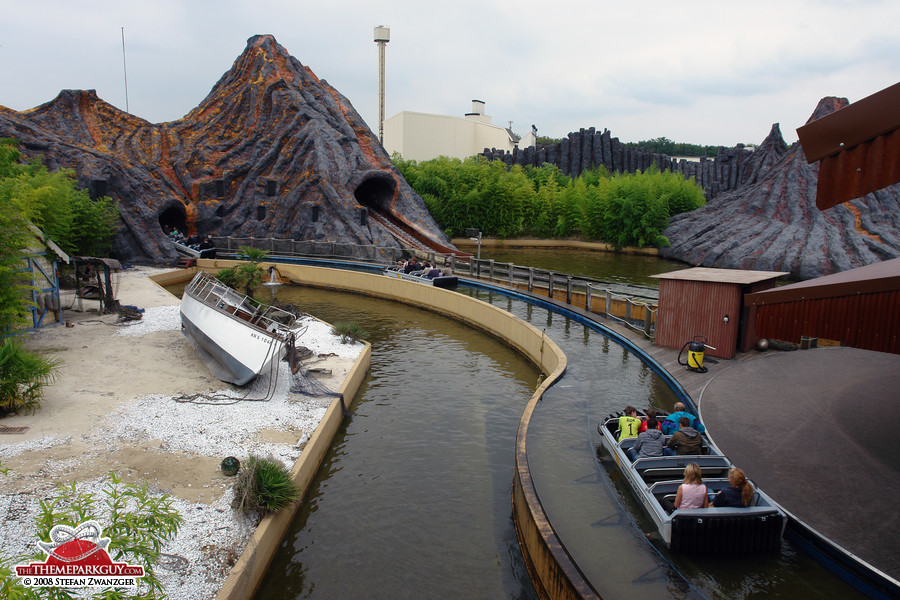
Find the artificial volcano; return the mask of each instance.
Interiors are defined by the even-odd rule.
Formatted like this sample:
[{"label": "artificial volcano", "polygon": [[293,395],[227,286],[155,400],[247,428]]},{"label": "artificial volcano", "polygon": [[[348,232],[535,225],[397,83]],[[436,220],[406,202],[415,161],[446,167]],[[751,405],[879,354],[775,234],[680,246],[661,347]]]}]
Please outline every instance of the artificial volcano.
[{"label": "artificial volcano", "polygon": [[109,196],[118,201],[123,222],[114,243],[114,254],[123,261],[156,263],[172,261],[177,257],[162,228],[171,225],[191,234],[305,240],[397,248],[403,245],[451,252],[453,247],[429,214],[421,198],[407,184],[367,125],[345,97],[293,57],[268,34],[251,37],[244,51],[197,108],[180,120],[155,125],[119,110],[97,97],[95,90],[64,90],[51,102],[21,113],[0,106],[0,137],[17,138],[24,156],[42,155],[47,168],[74,168],[80,183],[95,196]]},{"label": "artificial volcano", "polygon": [[[670,241],[670,247],[660,249],[661,256],[699,266],[789,272],[791,278],[805,280],[900,257],[900,183],[822,211],[816,208],[819,163],[808,164],[800,142],[788,148],[777,125],[754,153],[752,175],[741,187],[716,197],[700,209],[674,216],[663,233]],[[808,122],[818,119],[849,104],[846,98],[827,97],[821,100]]]}]

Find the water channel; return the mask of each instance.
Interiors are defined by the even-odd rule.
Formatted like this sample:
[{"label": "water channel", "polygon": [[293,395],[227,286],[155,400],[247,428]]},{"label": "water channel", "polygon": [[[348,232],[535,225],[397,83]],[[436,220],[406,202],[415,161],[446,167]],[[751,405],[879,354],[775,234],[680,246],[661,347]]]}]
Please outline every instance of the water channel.
[{"label": "water channel", "polygon": [[[495,339],[446,318],[404,305],[343,293],[286,286],[277,296],[327,321],[355,321],[368,331],[373,348],[371,370],[351,409],[353,414],[336,438],[256,598],[535,598],[513,530],[510,503],[515,431],[523,409],[539,377],[533,366]],[[529,461],[540,496],[564,544],[575,554],[591,557],[580,565],[604,598],[856,598],[860,595],[786,542],[777,554],[749,559],[692,558],[670,555],[659,543],[615,471],[597,460],[597,421],[625,405],[671,407],[675,396],[663,381],[635,355],[591,327],[521,300],[479,288],[460,287],[459,291],[490,302],[545,330],[566,352],[570,365],[564,378],[546,393],[529,430]]]}]

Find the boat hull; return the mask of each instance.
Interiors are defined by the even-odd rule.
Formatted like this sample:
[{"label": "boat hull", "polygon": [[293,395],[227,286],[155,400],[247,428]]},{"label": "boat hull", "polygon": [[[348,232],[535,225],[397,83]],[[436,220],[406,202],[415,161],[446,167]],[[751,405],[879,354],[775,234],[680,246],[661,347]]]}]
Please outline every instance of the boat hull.
[{"label": "boat hull", "polygon": [[244,385],[271,366],[283,354],[284,338],[279,333],[248,325],[246,321],[229,313],[225,304],[221,307],[204,302],[185,291],[180,308],[183,331],[209,369],[218,379],[238,385]]}]

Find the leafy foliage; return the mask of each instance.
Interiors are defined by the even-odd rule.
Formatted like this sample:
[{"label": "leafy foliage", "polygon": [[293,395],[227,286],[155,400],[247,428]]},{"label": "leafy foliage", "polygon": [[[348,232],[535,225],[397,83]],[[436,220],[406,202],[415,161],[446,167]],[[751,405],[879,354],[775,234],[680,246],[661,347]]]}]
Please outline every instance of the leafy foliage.
[{"label": "leafy foliage", "polygon": [[718,151],[719,146],[709,146],[686,143],[680,143],[672,141],[665,137],[660,137],[649,140],[627,143],[626,146],[633,147],[638,147],[646,151],[650,152],[682,157],[688,156],[693,157],[715,157]]},{"label": "leafy foliage", "polygon": [[268,256],[267,251],[247,246],[242,246],[239,251],[247,261],[235,267],[234,268],[236,287],[243,287],[247,296],[252,296],[253,290],[261,284],[265,271],[258,264]]},{"label": "leafy foliage", "polygon": [[341,336],[341,343],[355,342],[368,336],[368,334],[357,322],[342,322],[338,321],[332,325],[332,334]]},{"label": "leafy foliage", "polygon": [[[174,508],[172,499],[167,495],[157,497],[151,496],[146,481],[141,485],[125,484],[113,473],[102,492],[102,507],[98,498],[91,494],[77,489],[75,482],[59,486],[56,494],[41,501],[41,512],[36,518],[37,536],[43,540],[48,540],[51,529],[58,524],[76,527],[89,519],[104,523],[103,535],[111,539],[108,550],[113,561],[143,565],[145,574],[137,590],[106,588],[95,593],[94,597],[149,600],[165,597],[165,591],[154,570],[163,544],[174,537],[184,520]],[[29,556],[17,557],[0,565],[0,597],[12,599],[33,600],[43,599],[66,600],[81,596],[79,589],[39,587],[26,587],[20,584],[10,565],[18,562],[39,561],[45,559],[41,552]]]},{"label": "leafy foliage", "polygon": [[235,497],[238,501],[240,510],[259,510],[272,513],[277,512],[299,498],[300,492],[291,478],[290,471],[280,462],[273,458],[262,458],[251,455],[248,460],[242,464],[235,483]]},{"label": "leafy foliage", "polygon": [[501,238],[527,236],[560,238],[579,235],[606,241],[616,246],[654,246],[669,245],[662,233],[671,215],[696,209],[705,204],[704,191],[692,180],[686,180],[679,174],[661,171],[654,165],[644,173],[610,175],[605,168],[599,167],[585,172],[575,179],[566,176],[555,166],[507,168],[503,162],[474,157],[463,161],[444,157],[424,162],[406,161],[395,154],[394,160],[404,177],[423,198],[429,210],[442,229],[450,236],[463,236],[467,228],[477,228],[487,235]]},{"label": "leafy foliage", "polygon": [[56,379],[60,362],[56,359],[27,351],[18,339],[11,337],[6,337],[0,346],[0,417],[21,411],[33,413],[40,405],[44,387]]},{"label": "leafy foliage", "polygon": [[24,164],[16,142],[10,139],[0,139],[0,230],[3,234],[0,238],[0,331],[8,331],[24,325],[30,304],[28,298],[28,283],[22,275],[22,251],[33,242],[34,236],[29,226],[33,224],[40,228],[66,252],[73,255],[108,256],[118,219],[116,204],[108,198],[92,199],[86,191],[78,188],[72,171],[63,169],[50,173],[36,158]]}]

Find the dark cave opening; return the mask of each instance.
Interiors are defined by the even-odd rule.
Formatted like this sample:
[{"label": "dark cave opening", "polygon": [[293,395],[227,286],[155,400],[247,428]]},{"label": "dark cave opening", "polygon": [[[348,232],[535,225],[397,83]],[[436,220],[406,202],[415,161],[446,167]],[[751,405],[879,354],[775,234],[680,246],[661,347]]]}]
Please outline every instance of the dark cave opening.
[{"label": "dark cave opening", "polygon": [[159,214],[158,222],[161,228],[167,235],[174,229],[176,229],[183,234],[187,236],[186,223],[186,214],[182,206],[171,206]]},{"label": "dark cave opening", "polygon": [[396,182],[394,178],[390,173],[383,171],[370,171],[363,176],[359,184],[354,188],[354,196],[361,205],[383,211],[389,211],[396,189]]}]

